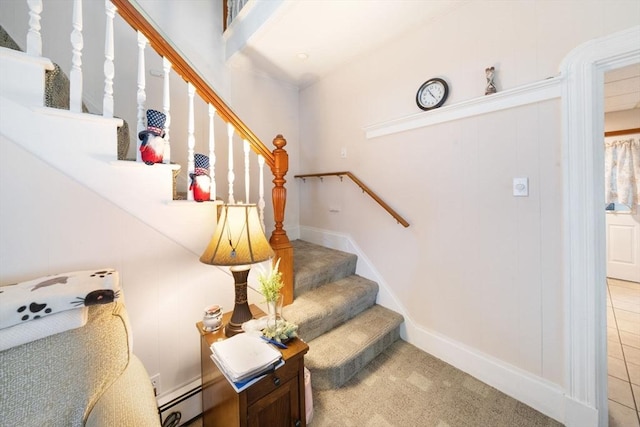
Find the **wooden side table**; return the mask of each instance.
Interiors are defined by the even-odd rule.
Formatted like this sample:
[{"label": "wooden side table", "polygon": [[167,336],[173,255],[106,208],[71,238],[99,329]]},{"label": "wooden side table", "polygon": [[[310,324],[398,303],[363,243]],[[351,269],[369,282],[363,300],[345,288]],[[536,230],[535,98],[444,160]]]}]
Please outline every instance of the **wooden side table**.
[{"label": "wooden side table", "polygon": [[[204,332],[201,321],[196,324],[201,337],[202,404],[203,408],[203,427],[210,427],[302,427],[306,426],[304,371],[304,356],[309,348],[305,342],[297,338],[287,342],[288,349],[280,349],[285,364],[238,394],[212,360],[210,347],[212,343],[226,338],[223,327],[212,333]],[[256,306],[251,304],[250,309],[255,319],[266,314]],[[231,316],[231,312],[223,314],[223,326],[227,323]]]}]

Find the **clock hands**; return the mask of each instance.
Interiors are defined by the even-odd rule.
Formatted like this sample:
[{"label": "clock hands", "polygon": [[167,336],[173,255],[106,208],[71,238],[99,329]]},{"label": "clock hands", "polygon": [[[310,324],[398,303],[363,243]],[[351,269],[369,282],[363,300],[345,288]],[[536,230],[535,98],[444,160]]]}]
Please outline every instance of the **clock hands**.
[{"label": "clock hands", "polygon": [[429,95],[433,100],[437,102],[437,98],[428,86],[427,88],[426,86],[425,91],[423,91],[423,97],[422,95],[423,102],[426,102],[426,96],[424,95]]},{"label": "clock hands", "polygon": [[432,92],[430,87],[427,87],[426,89],[427,91],[431,96],[434,100],[437,100],[436,96]]}]

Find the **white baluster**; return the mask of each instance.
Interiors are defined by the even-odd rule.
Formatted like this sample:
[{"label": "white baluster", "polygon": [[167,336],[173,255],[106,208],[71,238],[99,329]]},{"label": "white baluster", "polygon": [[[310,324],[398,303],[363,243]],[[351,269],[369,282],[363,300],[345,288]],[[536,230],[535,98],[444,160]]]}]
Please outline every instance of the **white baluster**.
[{"label": "white baluster", "polygon": [[74,0],[73,7],[72,24],[73,28],[70,39],[72,47],[72,64],[70,74],[70,111],[75,112],[82,112],[82,88],[83,84],[82,67],[82,56],[83,42],[82,29],[83,25],[82,16],[82,0]]},{"label": "white baluster", "polygon": [[[146,94],[145,89],[146,85],[145,74],[145,49],[148,42],[146,38],[142,33],[138,31],[137,39],[138,47],[137,91],[137,136],[141,131],[145,130],[145,112]],[[142,162],[140,148],[141,142],[138,137],[137,140],[136,161]]]},{"label": "white baluster", "polygon": [[[188,166],[187,171],[189,179],[191,178],[191,174],[195,173],[194,151],[195,147],[194,124],[194,105],[195,87],[190,83],[188,83],[188,153]],[[188,200],[194,200],[193,191],[188,191]]]},{"label": "white baluster", "polygon": [[214,117],[216,110],[210,103],[208,107],[209,121],[209,164],[210,166],[209,171],[211,180],[210,195],[210,200],[215,200],[217,192],[215,178],[215,164],[216,160],[215,153],[215,142],[214,121]]},{"label": "white baluster", "polygon": [[263,230],[265,230],[264,213],[265,204],[264,195],[264,170],[265,160],[262,155],[258,155],[259,173],[259,198],[258,205],[259,215],[261,222]]},{"label": "white baluster", "polygon": [[163,111],[166,117],[165,124],[165,137],[164,135],[165,143],[163,159],[163,163],[170,164],[171,160],[170,131],[171,118],[170,111],[170,77],[171,63],[165,58],[163,58]]},{"label": "white baluster", "polygon": [[109,118],[113,117],[114,108],[113,87],[113,80],[115,75],[114,62],[114,19],[116,8],[110,0],[105,0],[106,25],[105,38],[105,52],[104,71],[105,81],[103,103],[103,116]]},{"label": "white baluster", "polygon": [[235,204],[234,193],[233,185],[235,180],[234,168],[233,153],[233,142],[234,128],[231,123],[227,124],[228,136],[228,178],[229,188],[228,199],[227,204]]},{"label": "white baluster", "polygon": [[244,155],[245,177],[245,203],[249,203],[250,199],[250,164],[249,160],[250,146],[249,142],[245,138],[244,143]]},{"label": "white baluster", "polygon": [[29,8],[29,27],[27,35],[27,54],[34,56],[42,56],[42,39],[40,31],[41,27],[40,23],[43,6],[42,0],[26,0]]}]

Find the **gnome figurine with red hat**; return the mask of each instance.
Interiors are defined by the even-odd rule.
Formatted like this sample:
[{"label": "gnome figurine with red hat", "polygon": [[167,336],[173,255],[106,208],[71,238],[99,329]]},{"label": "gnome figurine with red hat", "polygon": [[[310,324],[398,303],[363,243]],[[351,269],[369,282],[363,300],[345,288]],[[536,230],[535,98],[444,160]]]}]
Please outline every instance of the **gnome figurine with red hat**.
[{"label": "gnome figurine with red hat", "polygon": [[206,201],[210,200],[211,180],[209,173],[209,156],[197,153],[194,156],[194,161],[195,165],[194,172],[190,174],[191,182],[189,190],[194,192],[193,193],[194,200],[198,202]]},{"label": "gnome figurine with red hat", "polygon": [[164,127],[166,119],[166,115],[164,113],[150,109],[146,111],[147,121],[147,129],[139,133],[139,138],[141,141],[140,149],[142,161],[148,165],[152,165],[155,163],[162,163],[165,143],[164,134]]}]

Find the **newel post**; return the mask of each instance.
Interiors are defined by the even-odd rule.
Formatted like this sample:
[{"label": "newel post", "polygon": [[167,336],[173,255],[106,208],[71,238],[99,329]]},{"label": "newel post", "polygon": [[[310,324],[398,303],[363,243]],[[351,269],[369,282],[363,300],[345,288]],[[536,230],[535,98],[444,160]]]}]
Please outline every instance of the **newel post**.
[{"label": "newel post", "polygon": [[282,135],[277,135],[274,140],[273,143],[276,148],[273,152],[274,158],[274,165],[271,169],[274,176],[273,183],[272,197],[274,213],[275,228],[270,238],[270,243],[276,254],[275,259],[281,259],[279,269],[282,273],[284,284],[282,292],[285,305],[292,304],[294,295],[293,278],[293,249],[286,232],[283,227],[285,213],[286,199],[285,176],[288,171],[288,153],[283,148],[287,143]]}]

